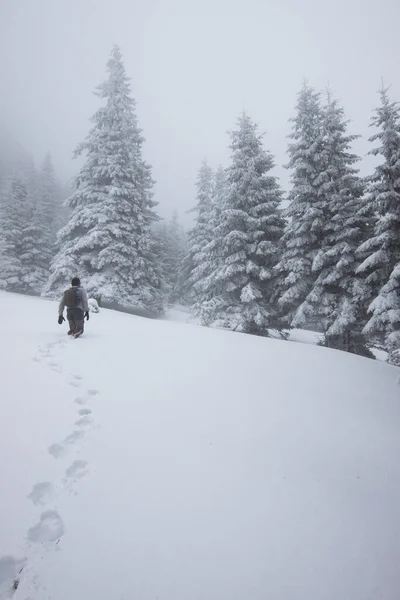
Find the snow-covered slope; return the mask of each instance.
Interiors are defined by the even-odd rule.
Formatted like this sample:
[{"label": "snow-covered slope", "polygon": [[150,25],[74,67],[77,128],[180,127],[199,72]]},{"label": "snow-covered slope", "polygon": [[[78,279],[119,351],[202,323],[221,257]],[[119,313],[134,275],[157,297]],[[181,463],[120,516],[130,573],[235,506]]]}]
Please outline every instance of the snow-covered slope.
[{"label": "snow-covered slope", "polygon": [[65,327],[57,326],[56,306],[53,302],[2,293],[0,297],[1,330],[0,455],[0,598],[8,598],[17,571],[24,565],[14,597],[20,600],[244,600],[398,600],[400,587],[400,388],[397,384],[398,370],[381,363],[313,346],[259,338],[165,321],[154,321],[104,310],[90,318],[86,338],[68,340]]}]

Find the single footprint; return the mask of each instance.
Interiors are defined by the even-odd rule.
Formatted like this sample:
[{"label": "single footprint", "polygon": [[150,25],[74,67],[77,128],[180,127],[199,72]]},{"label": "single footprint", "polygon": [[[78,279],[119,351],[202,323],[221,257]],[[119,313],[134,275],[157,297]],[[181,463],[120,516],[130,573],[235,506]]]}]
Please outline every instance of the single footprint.
[{"label": "single footprint", "polygon": [[85,398],[83,398],[79,397],[75,399],[74,402],[79,405],[84,405],[89,401]]},{"label": "single footprint", "polygon": [[67,450],[64,445],[57,443],[53,443],[48,449],[48,451],[53,457],[57,459],[62,457],[66,455],[67,451]]},{"label": "single footprint", "polygon": [[85,434],[83,433],[85,432],[77,430],[65,438],[64,442],[66,445],[70,445],[83,438]]},{"label": "single footprint", "polygon": [[87,415],[89,415],[93,412],[88,408],[83,408],[78,411],[78,414],[82,416]]},{"label": "single footprint", "polygon": [[65,474],[67,478],[80,478],[84,477],[87,473],[87,468],[88,464],[87,461],[81,460],[76,460],[67,468]]},{"label": "single footprint", "polygon": [[53,444],[48,448],[48,452],[54,457],[58,459],[59,458],[64,457],[67,453],[67,446],[70,445],[83,438],[85,434],[82,430],[75,430],[74,432],[65,438],[62,442]]},{"label": "single footprint", "polygon": [[75,423],[76,426],[82,427],[90,425],[93,421],[92,417],[89,415],[84,415],[84,416],[78,419]]},{"label": "single footprint", "polygon": [[47,499],[49,498],[52,492],[52,487],[51,483],[47,482],[39,482],[33,486],[32,490],[28,497],[35,505],[44,504]]},{"label": "single footprint", "polygon": [[56,542],[64,533],[64,524],[58,512],[53,510],[49,510],[42,513],[39,521],[36,525],[29,529],[27,536],[27,539],[32,542]]},{"label": "single footprint", "polygon": [[95,389],[89,389],[87,393],[90,396],[94,396],[99,394],[99,391]]},{"label": "single footprint", "polygon": [[72,379],[68,382],[72,387],[76,387],[76,388],[80,387],[81,383],[78,380]]}]

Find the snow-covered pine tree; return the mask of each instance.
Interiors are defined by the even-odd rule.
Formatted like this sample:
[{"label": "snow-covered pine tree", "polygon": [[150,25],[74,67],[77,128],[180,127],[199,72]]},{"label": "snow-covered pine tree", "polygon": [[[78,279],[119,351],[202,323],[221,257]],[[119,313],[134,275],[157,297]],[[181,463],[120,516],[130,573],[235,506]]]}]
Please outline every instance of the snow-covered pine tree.
[{"label": "snow-covered pine tree", "polygon": [[58,212],[62,211],[61,186],[56,176],[54,165],[50,153],[46,153],[39,174],[39,185],[42,219],[48,229],[53,237],[52,243],[58,231],[57,227],[59,219]]},{"label": "snow-covered pine tree", "polygon": [[40,226],[40,237],[37,244],[40,248],[40,256],[39,254],[40,265],[46,275],[43,285],[45,284],[48,278],[50,265],[55,253],[56,241],[56,237],[60,220],[59,212],[62,211],[60,186],[57,181],[51,156],[48,152],[45,157],[38,176],[37,203],[36,218]]},{"label": "snow-covered pine tree", "polygon": [[[0,242],[1,249],[0,264],[0,288],[31,293],[37,293],[40,289],[40,274],[33,258],[35,251],[33,244],[32,236],[36,237],[38,233],[35,219],[36,213],[35,208],[37,176],[32,157],[20,146],[9,139],[1,139],[0,146]],[[33,286],[28,285],[31,275]]]},{"label": "snow-covered pine tree", "polygon": [[72,214],[72,209],[68,204],[68,200],[75,191],[76,187],[74,179],[66,182],[60,183],[59,192],[58,205],[55,216],[55,220],[54,227],[56,233],[55,240],[55,244],[57,253],[60,249],[58,243],[58,233],[62,228],[66,226],[69,221]]},{"label": "snow-covered pine tree", "polygon": [[203,252],[205,268],[205,276],[196,283],[197,306],[195,310],[200,319],[201,323],[208,326],[215,320],[215,315],[219,299],[224,289],[221,281],[217,279],[216,274],[221,264],[222,258],[222,241],[216,233],[221,223],[221,214],[226,201],[229,189],[226,171],[220,165],[215,174],[212,196],[211,208],[209,220],[211,228],[214,234],[209,242],[205,247]]},{"label": "snow-covered pine tree", "polygon": [[182,294],[180,288],[181,284],[180,275],[182,262],[187,253],[186,238],[183,228],[179,223],[177,211],[174,211],[171,219],[165,228],[164,271],[164,277],[169,291],[168,300],[171,304],[179,302]]},{"label": "snow-covered pine tree", "polygon": [[13,198],[13,186],[17,185],[12,179],[8,179],[6,169],[2,178],[0,193],[0,289],[11,290],[18,284],[21,270],[20,258],[17,254],[17,244],[20,239],[22,234],[19,221],[19,216],[16,204]]},{"label": "snow-covered pine tree", "polygon": [[220,217],[220,222],[213,234],[220,239],[220,264],[212,276],[220,283],[222,292],[214,300],[214,324],[244,332],[265,335],[274,321],[274,308],[271,304],[276,276],[273,269],[279,257],[279,245],[284,227],[284,220],[279,210],[282,194],[276,178],[270,174],[274,164],[272,155],[263,149],[262,135],[258,134],[257,127],[246,114],[242,114],[238,120],[238,128],[231,133],[231,145],[232,155],[231,164],[227,171],[229,189]]},{"label": "snow-covered pine tree", "polygon": [[[7,246],[6,241],[0,236],[0,289],[5,289],[7,285],[6,278],[7,250]],[[1,207],[0,208],[0,219],[2,218]]]},{"label": "snow-covered pine tree", "polygon": [[167,303],[171,293],[171,288],[168,282],[166,259],[167,251],[167,240],[168,236],[167,229],[167,223],[164,221],[155,223],[152,228],[153,237],[155,242],[156,256],[157,263],[159,266],[161,277],[161,285],[162,293]]},{"label": "snow-covered pine tree", "polygon": [[189,303],[193,304],[194,310],[194,314],[196,314],[196,308],[201,300],[196,287],[197,282],[205,276],[204,249],[212,238],[213,234],[210,222],[210,216],[212,205],[212,197],[214,177],[211,167],[204,160],[199,170],[196,184],[197,188],[196,203],[195,207],[190,211],[196,213],[194,227],[188,232],[188,252],[182,263],[182,272],[187,279],[183,282],[183,296]]},{"label": "snow-covered pine tree", "polygon": [[159,314],[162,310],[161,275],[157,260],[156,246],[151,227],[157,218],[154,209],[155,203],[152,199],[153,182],[150,168],[142,157],[143,138],[137,122],[135,102],[131,97],[131,88],[124,66],[120,50],[115,45],[108,63],[108,78],[97,90],[96,94],[106,102],[92,117],[93,125],[86,139],[76,150],[77,155],[85,153],[86,159],[77,178],[76,190],[66,203],[73,209],[69,222],[59,233],[60,250],[52,262],[51,274],[44,293],[53,295],[59,293],[68,283],[71,277],[78,274],[90,294],[103,301],[142,306]]},{"label": "snow-covered pine tree", "polygon": [[[355,272],[358,265],[355,255],[356,248],[365,240],[369,230],[369,219],[363,211],[363,181],[354,165],[360,159],[350,151],[352,142],[359,136],[347,134],[348,122],[345,118],[343,109],[328,90],[326,104],[323,109],[323,145],[324,169],[320,175],[321,185],[320,189],[324,199],[324,209],[321,234],[321,245],[313,261],[312,271],[317,277],[312,289],[304,301],[298,314],[309,319],[325,332],[325,345],[368,356],[373,356],[366,347],[361,334],[365,316],[366,290],[361,277],[356,277]],[[303,325],[302,320],[298,316],[296,324]]]},{"label": "snow-covered pine tree", "polygon": [[1,212],[0,238],[2,242],[2,254],[0,266],[0,274],[1,286],[5,289],[16,292],[39,295],[44,278],[44,274],[40,264],[40,247],[38,243],[40,236],[40,228],[36,218],[36,207],[33,195],[27,184],[18,177],[12,177],[9,182],[4,193]]},{"label": "snow-covered pine tree", "polygon": [[282,240],[284,251],[276,269],[279,274],[279,304],[283,323],[293,326],[299,322],[307,322],[307,316],[303,311],[303,302],[312,289],[317,275],[311,270],[316,253],[320,247],[323,233],[324,213],[324,200],[321,194],[321,173],[325,172],[323,161],[323,115],[320,103],[320,94],[316,92],[305,82],[298,96],[295,118],[291,119],[294,127],[289,137],[294,141],[288,147],[289,160],[288,167],[291,171],[292,188],[288,196],[290,203],[286,211],[289,220]]},{"label": "snow-covered pine tree", "polygon": [[382,161],[376,168],[374,173],[369,179],[367,199],[371,207],[378,215],[373,236],[362,244],[358,252],[369,254],[359,267],[357,272],[364,275],[372,301],[369,307],[370,318],[364,329],[365,334],[384,334],[390,362],[400,365],[400,106],[398,102],[391,102],[388,93],[388,88],[380,90],[381,104],[373,116],[372,125],[380,130],[370,138],[371,143],[376,141],[380,144],[370,152],[371,154],[382,157]]}]

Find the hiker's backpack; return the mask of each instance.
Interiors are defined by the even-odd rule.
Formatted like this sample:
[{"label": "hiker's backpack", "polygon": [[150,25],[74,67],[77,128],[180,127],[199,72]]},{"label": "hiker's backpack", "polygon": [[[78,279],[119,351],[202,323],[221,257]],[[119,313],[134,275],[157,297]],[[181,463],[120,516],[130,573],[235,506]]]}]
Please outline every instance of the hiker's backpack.
[{"label": "hiker's backpack", "polygon": [[79,288],[77,287],[71,287],[71,288],[65,291],[64,294],[64,305],[68,308],[78,307],[80,300],[80,295]]}]

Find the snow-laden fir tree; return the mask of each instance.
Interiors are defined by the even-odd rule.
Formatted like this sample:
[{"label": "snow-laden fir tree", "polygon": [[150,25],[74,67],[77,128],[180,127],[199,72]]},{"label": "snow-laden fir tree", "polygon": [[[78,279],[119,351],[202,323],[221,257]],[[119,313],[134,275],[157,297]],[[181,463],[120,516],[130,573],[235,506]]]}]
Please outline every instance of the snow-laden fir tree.
[{"label": "snow-laden fir tree", "polygon": [[303,314],[303,302],[312,289],[316,278],[312,268],[313,262],[322,240],[325,208],[321,187],[325,170],[323,160],[323,115],[320,103],[320,95],[305,83],[299,94],[296,108],[297,114],[292,120],[293,130],[289,137],[294,141],[288,147],[289,161],[287,166],[292,170],[291,180],[292,187],[288,196],[290,203],[286,211],[289,220],[282,241],[285,250],[277,267],[280,276],[279,285],[279,304],[283,322],[290,326],[295,325],[298,321],[307,322],[307,315]]},{"label": "snow-laden fir tree", "polygon": [[169,289],[168,300],[170,304],[179,303],[182,296],[180,275],[182,262],[187,254],[187,250],[186,235],[182,226],[179,222],[177,211],[174,211],[171,219],[167,225],[166,229],[165,252],[164,260],[165,278]]},{"label": "snow-laden fir tree", "polygon": [[209,217],[209,221],[213,235],[203,251],[204,270],[203,277],[197,281],[195,285],[196,303],[192,311],[199,317],[202,324],[209,326],[215,319],[215,315],[220,296],[223,291],[223,282],[217,279],[216,274],[220,266],[222,259],[222,239],[215,233],[221,222],[221,214],[225,204],[229,189],[229,185],[227,179],[227,174],[224,168],[220,165],[215,174],[212,191],[211,206]]},{"label": "snow-laden fir tree", "polygon": [[160,264],[162,264],[163,277],[165,292],[168,302],[172,304],[180,302],[182,294],[181,289],[181,270],[182,262],[187,254],[187,250],[186,235],[183,228],[179,223],[177,211],[174,211],[172,217],[169,222],[164,223],[162,227],[158,228],[157,234],[160,248]]},{"label": "snow-laden fir tree", "polygon": [[5,169],[2,178],[0,192],[0,289],[11,290],[18,285],[21,268],[20,258],[17,254],[18,249],[17,244],[22,234],[19,221],[19,216],[14,196],[13,189],[17,184],[17,182],[7,178],[7,174]]},{"label": "snow-laden fir tree", "polygon": [[376,168],[374,173],[369,179],[367,199],[371,207],[378,215],[373,236],[362,244],[359,251],[368,255],[359,267],[357,272],[364,275],[372,300],[369,308],[370,318],[364,329],[366,334],[384,334],[390,362],[400,365],[400,108],[399,103],[390,101],[387,88],[380,91],[381,104],[375,113],[371,124],[380,130],[370,138],[371,143],[377,141],[379,145],[370,152],[383,160]]},{"label": "snow-laden fir tree", "polygon": [[161,287],[163,295],[167,302],[170,294],[170,288],[167,282],[167,270],[165,262],[165,259],[167,251],[167,223],[159,221],[154,224],[152,228],[153,237],[155,242],[156,259],[160,269],[161,279]]},{"label": "snow-laden fir tree", "polygon": [[213,325],[232,328],[243,332],[266,335],[270,326],[274,325],[275,311],[271,301],[276,283],[276,275],[273,269],[279,257],[280,239],[283,233],[284,221],[279,210],[282,194],[276,178],[270,174],[274,164],[272,155],[263,148],[262,137],[257,130],[257,126],[246,114],[242,114],[238,120],[238,128],[231,133],[231,164],[227,171],[227,178],[229,189],[214,235],[219,238],[220,256],[218,268],[212,275],[221,286],[221,292],[214,300]]},{"label": "snow-laden fir tree", "polygon": [[74,194],[76,187],[74,179],[73,179],[66,182],[60,183],[59,192],[59,207],[56,212],[55,219],[54,227],[56,232],[56,237],[55,241],[56,251],[59,251],[58,233],[62,228],[66,226],[69,221],[72,214],[72,210],[68,203],[68,199]]},{"label": "snow-laden fir tree", "polygon": [[0,287],[11,291],[36,294],[40,292],[43,281],[44,274],[38,267],[39,258],[40,254],[38,240],[40,233],[37,224],[36,195],[37,189],[37,175],[32,158],[23,148],[9,140],[2,139],[0,147],[0,244],[1,248],[0,263]]},{"label": "snow-laden fir tree", "polygon": [[324,166],[319,178],[321,182],[320,191],[324,207],[320,243],[320,247],[312,263],[312,271],[317,277],[312,289],[298,311],[296,325],[303,326],[306,319],[314,323],[325,332],[325,345],[340,349],[372,356],[365,346],[361,331],[365,321],[366,287],[362,279],[354,274],[358,265],[355,254],[357,247],[366,239],[369,229],[369,219],[363,211],[363,181],[359,176],[354,164],[360,159],[351,152],[351,145],[358,136],[347,134],[348,122],[345,118],[343,109],[328,91],[326,104],[323,109],[323,147],[322,151]]},{"label": "snow-laden fir tree", "polygon": [[51,257],[48,253],[48,246],[45,242],[46,227],[43,219],[40,186],[40,177],[36,170],[32,157],[21,147],[10,140],[1,140],[0,157],[0,210],[1,214],[0,227],[0,241],[2,249],[0,263],[1,286],[6,289],[27,293],[39,294],[48,276],[48,269]]},{"label": "snow-laden fir tree", "polygon": [[18,177],[12,177],[3,190],[2,195],[0,229],[0,237],[2,249],[0,264],[0,284],[2,288],[11,291],[30,294],[39,294],[44,280],[44,273],[40,263],[40,227],[36,217],[37,213],[34,192],[30,190],[27,183]]},{"label": "snow-laden fir tree", "polygon": [[159,269],[161,280],[161,291],[164,299],[165,305],[169,305],[172,292],[172,286],[170,281],[169,260],[169,221],[160,220],[153,225],[152,229],[152,233],[155,243],[156,258]]},{"label": "snow-laden fir tree", "polygon": [[211,167],[204,160],[199,170],[196,185],[197,187],[196,206],[190,211],[195,213],[195,220],[194,225],[188,234],[188,252],[182,263],[182,274],[186,281],[182,280],[183,288],[183,295],[187,302],[195,306],[199,299],[195,287],[198,281],[205,276],[204,250],[214,234],[213,233],[210,222],[210,216],[212,205],[212,199],[214,176]]},{"label": "snow-laden fir tree", "polygon": [[179,282],[180,296],[180,303],[188,307],[193,307],[195,301],[193,288],[190,282],[190,278],[193,268],[192,257],[189,251],[189,242],[190,230],[187,235],[186,253],[182,261],[180,268]]},{"label": "snow-laden fir tree", "polygon": [[53,164],[50,154],[48,152],[45,157],[38,176],[37,197],[37,219],[40,225],[40,237],[38,241],[40,245],[40,258],[41,266],[47,274],[46,279],[43,284],[47,281],[51,262],[55,254],[56,237],[60,220],[59,214],[62,210],[60,186],[57,181]]},{"label": "snow-laden fir tree", "polygon": [[108,62],[108,78],[97,90],[96,94],[106,102],[92,117],[93,126],[84,142],[77,148],[76,155],[85,154],[85,161],[76,180],[76,190],[67,202],[72,210],[70,221],[59,233],[60,250],[52,262],[51,273],[45,292],[52,295],[59,293],[65,288],[72,276],[78,274],[90,294],[103,301],[142,306],[156,313],[162,312],[161,274],[157,262],[156,244],[150,227],[157,218],[152,197],[153,183],[150,168],[142,158],[143,137],[138,126],[134,101],[131,97],[131,88],[118,47],[114,47]]}]

